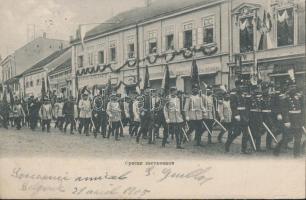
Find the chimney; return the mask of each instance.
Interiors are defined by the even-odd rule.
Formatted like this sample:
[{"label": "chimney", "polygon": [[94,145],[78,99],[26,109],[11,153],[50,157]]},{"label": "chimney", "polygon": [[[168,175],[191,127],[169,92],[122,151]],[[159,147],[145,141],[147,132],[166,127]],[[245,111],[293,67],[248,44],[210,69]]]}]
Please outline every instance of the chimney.
[{"label": "chimney", "polygon": [[145,0],[145,6],[147,7],[151,6],[152,2],[152,0]]},{"label": "chimney", "polygon": [[43,32],[43,38],[46,38],[47,35],[46,32]]}]

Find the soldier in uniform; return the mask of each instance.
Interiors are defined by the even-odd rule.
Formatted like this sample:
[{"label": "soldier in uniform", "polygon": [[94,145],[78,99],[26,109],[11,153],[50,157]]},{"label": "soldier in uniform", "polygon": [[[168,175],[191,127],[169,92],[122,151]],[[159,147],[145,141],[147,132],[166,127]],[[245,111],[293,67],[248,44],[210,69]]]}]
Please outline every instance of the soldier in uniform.
[{"label": "soldier in uniform", "polygon": [[79,108],[80,112],[79,116],[80,120],[80,124],[78,128],[78,132],[81,134],[82,132],[83,127],[84,129],[84,134],[85,132],[86,136],[89,136],[89,125],[91,121],[91,113],[92,115],[91,103],[89,99],[88,98],[88,94],[86,91],[82,96],[82,98],[79,103]]},{"label": "soldier in uniform", "polygon": [[184,149],[181,145],[182,139],[182,133],[183,119],[181,107],[180,103],[180,99],[177,96],[177,91],[176,87],[171,87],[170,90],[170,95],[168,100],[165,104],[164,109],[164,114],[166,122],[168,126],[168,130],[167,132],[163,133],[165,134],[163,138],[162,145],[164,148],[168,138],[168,131],[175,135],[176,143],[176,148],[179,149]]},{"label": "soldier in uniform", "polygon": [[[152,133],[153,112],[151,112],[151,104],[152,104],[151,100],[150,89],[149,88],[144,91],[143,102],[143,106],[140,111],[140,130],[139,130],[136,138],[136,142],[138,143],[141,135],[142,135],[143,139],[146,139],[149,132],[150,137]],[[152,143],[152,138],[149,138],[149,143]]]},{"label": "soldier in uniform", "polygon": [[230,103],[232,112],[233,132],[233,133],[229,135],[225,144],[225,152],[229,152],[230,146],[234,139],[242,134],[242,142],[241,153],[246,154],[248,154],[247,149],[247,145],[249,138],[248,134],[249,116],[249,107],[248,109],[250,99],[248,97],[246,90],[247,89],[245,84],[243,80],[237,80],[235,83],[236,88],[237,89],[231,92]]},{"label": "soldier in uniform", "polygon": [[95,129],[93,131],[95,137],[97,137],[97,133],[100,132],[101,126],[102,126],[103,112],[105,112],[104,108],[103,107],[103,103],[102,96],[100,94],[93,98],[93,104],[92,117]]},{"label": "soldier in uniform", "polygon": [[196,146],[201,146],[201,138],[203,129],[202,126],[203,115],[205,111],[204,103],[203,98],[199,96],[199,91],[198,87],[194,87],[192,90],[192,95],[186,101],[184,108],[186,121],[189,123],[190,130],[192,131],[195,130],[195,134]]},{"label": "soldier in uniform", "polygon": [[303,132],[303,128],[305,125],[305,108],[303,96],[297,89],[294,80],[290,82],[290,84],[289,89],[286,95],[282,97],[282,99],[281,104],[283,109],[282,116],[277,117],[283,119],[285,123],[284,124],[287,129],[287,134],[283,136],[282,140],[279,142],[274,151],[274,155],[279,155],[280,151],[281,148],[288,143],[292,136],[294,140],[294,148],[293,153],[295,158],[296,157],[300,156],[301,152],[301,139]]},{"label": "soldier in uniform", "polygon": [[140,110],[142,109],[143,105],[143,97],[140,95],[134,100],[133,105],[133,128],[130,133],[131,137],[134,135],[138,136],[137,135],[139,130],[140,122]]},{"label": "soldier in uniform", "polygon": [[159,130],[162,125],[163,129],[164,132],[167,131],[167,127],[168,127],[165,122],[165,120],[163,112],[164,102],[165,102],[164,99],[160,93],[159,93],[157,97],[155,97],[154,104],[154,133],[156,137],[156,138],[160,138],[159,134]]},{"label": "soldier in uniform", "polygon": [[[220,120],[220,121],[222,124],[227,130],[229,136],[232,132],[232,113],[230,105],[230,94],[225,92],[223,100],[220,103],[219,101],[218,112],[217,110]],[[226,131],[222,129],[218,136],[218,140],[221,144],[222,142],[222,138],[225,132]]]},{"label": "soldier in uniform", "polygon": [[116,94],[117,93],[112,93],[112,94],[110,97],[110,102],[108,102],[106,111],[108,115],[110,124],[110,128],[108,132],[107,138],[110,138],[110,134],[115,132],[115,140],[119,140],[119,129],[121,125],[120,126],[121,115],[121,111],[118,98]]},{"label": "soldier in uniform", "polygon": [[250,120],[249,126],[251,131],[254,135],[254,139],[256,148],[257,151],[261,151],[261,136],[262,136],[264,132],[263,125],[263,115],[262,110],[263,100],[261,92],[259,87],[257,86],[259,85],[252,85],[251,88],[252,89],[251,93],[252,97],[250,101],[250,112],[249,116]]},{"label": "soldier in uniform", "polygon": [[47,131],[49,134],[50,130],[50,125],[52,117],[52,107],[50,101],[48,97],[43,97],[43,104],[40,109],[39,111],[40,119],[41,117],[42,131],[44,132],[47,125]]},{"label": "soldier in uniform", "polygon": [[20,100],[16,100],[16,102],[13,109],[15,114],[16,114],[15,117],[15,119],[16,129],[19,130],[21,129],[21,123],[25,115],[25,113],[21,104],[21,101]]},{"label": "soldier in uniform", "polygon": [[[212,87],[210,86],[209,85],[206,89],[206,93],[207,94],[203,95],[204,100],[204,104],[205,110],[203,119],[205,124],[207,125],[207,127],[212,134],[212,132],[215,116],[216,118],[215,113],[214,99],[212,93],[213,95]],[[211,134],[208,133],[208,140],[208,144],[212,144],[212,138]],[[208,132],[208,131],[205,126],[205,130]]]},{"label": "soldier in uniform", "polygon": [[[265,82],[263,82],[262,85],[262,112],[263,122],[272,132],[273,128],[273,123],[271,105],[272,102],[271,95],[269,92],[270,90],[270,84]],[[266,141],[266,146],[267,150],[271,150],[272,148],[272,137],[270,133],[269,134],[267,130],[264,130],[267,132]]]},{"label": "soldier in uniform", "polygon": [[73,131],[76,125],[75,122],[75,116],[74,118],[75,110],[75,100],[71,95],[69,99],[69,100],[65,102],[63,108],[63,112],[65,119],[64,133],[66,133],[67,126],[70,124],[70,134],[74,134],[74,132]]}]

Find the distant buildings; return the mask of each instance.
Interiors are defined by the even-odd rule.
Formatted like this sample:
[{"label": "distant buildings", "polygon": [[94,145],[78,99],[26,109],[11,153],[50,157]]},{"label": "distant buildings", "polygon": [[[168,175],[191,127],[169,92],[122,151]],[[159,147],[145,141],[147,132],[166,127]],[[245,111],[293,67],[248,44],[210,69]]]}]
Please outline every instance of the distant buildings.
[{"label": "distant buildings", "polygon": [[[137,8],[121,13],[102,24],[87,32],[84,38],[78,34],[72,42],[72,76],[76,76],[77,87],[80,88],[86,85],[90,88],[94,86],[105,87],[109,78],[113,84],[118,86],[119,91],[128,93],[134,90],[137,83],[143,77],[145,66],[149,66],[151,84],[152,88],[160,88],[164,71],[164,64],[168,64],[170,71],[171,85],[176,85],[179,89],[189,93],[191,89],[190,76],[191,62],[194,58],[198,63],[200,77],[202,84],[223,85],[232,88],[237,77],[248,78],[260,76],[264,81],[282,82],[284,77],[288,76],[287,71],[291,68],[295,69],[297,81],[300,87],[305,84],[305,2],[301,0],[251,0],[247,1],[239,0],[228,1],[224,0],[187,0],[181,1],[171,0],[165,1],[157,0],[142,8]],[[139,74],[137,68],[139,60]]]},{"label": "distant buildings", "polygon": [[0,84],[1,83],[4,85],[10,85],[16,95],[21,95],[22,93],[20,89],[19,82],[19,78],[23,72],[30,68],[36,63],[45,58],[54,52],[66,48],[69,44],[67,41],[54,39],[50,39],[46,37],[46,34],[43,34],[43,36],[37,38],[30,42],[26,44],[22,47],[16,50],[15,50],[13,54],[9,55],[1,61],[0,65],[2,73]]}]

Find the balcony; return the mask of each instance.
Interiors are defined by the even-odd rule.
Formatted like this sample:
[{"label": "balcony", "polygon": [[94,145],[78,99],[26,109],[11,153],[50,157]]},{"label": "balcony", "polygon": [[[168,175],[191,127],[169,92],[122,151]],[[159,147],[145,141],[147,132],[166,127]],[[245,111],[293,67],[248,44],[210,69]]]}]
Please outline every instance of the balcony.
[{"label": "balcony", "polygon": [[244,53],[245,57],[241,60],[244,62],[253,62],[254,60],[254,54],[259,63],[260,62],[275,61],[292,58],[301,57],[305,56],[305,44],[302,45],[298,45],[294,46],[293,45],[289,46],[285,46],[276,48],[250,52]]}]

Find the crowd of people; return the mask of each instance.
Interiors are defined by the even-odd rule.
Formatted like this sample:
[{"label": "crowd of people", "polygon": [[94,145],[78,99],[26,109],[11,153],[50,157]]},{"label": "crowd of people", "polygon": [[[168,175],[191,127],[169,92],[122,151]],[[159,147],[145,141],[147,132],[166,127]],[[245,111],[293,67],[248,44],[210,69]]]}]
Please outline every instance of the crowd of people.
[{"label": "crowd of people", "polygon": [[[249,81],[240,79],[235,82],[235,88],[230,91],[222,89],[216,90],[209,85],[203,90],[198,86],[193,86],[191,94],[187,95],[172,86],[167,93],[158,91],[154,89],[147,88],[139,93],[135,92],[131,94],[122,96],[114,91],[109,93],[101,89],[97,94],[93,94],[86,90],[80,92],[79,98],[69,97],[68,99],[44,96],[40,99],[31,96],[26,100],[15,99],[14,104],[10,104],[4,100],[1,101],[1,112],[0,119],[3,128],[14,127],[19,130],[23,127],[28,127],[33,130],[37,129],[39,123],[43,132],[50,132],[51,121],[55,121],[54,126],[64,133],[70,128],[70,134],[84,134],[88,136],[93,135],[95,138],[99,134],[108,139],[112,136],[116,141],[125,136],[124,131],[128,130],[129,137],[134,137],[137,143],[141,140],[147,140],[148,144],[157,144],[157,139],[161,139],[161,146],[165,147],[169,142],[169,136],[176,140],[176,149],[183,149],[186,142],[194,142],[196,146],[203,146],[203,135],[207,135],[207,143],[212,145],[212,135],[217,134],[217,140],[221,143],[225,142],[224,149],[229,153],[231,144],[238,136],[242,135],[241,154],[249,154],[253,152],[270,151],[279,156],[281,149],[287,148],[289,142],[294,141],[293,153],[296,158],[302,154],[302,136],[305,132],[305,104],[302,91],[298,91],[295,82],[289,80],[280,86],[265,81],[253,86]],[[261,139],[266,136],[265,149],[262,148]],[[225,136],[227,141],[222,141]]]}]

